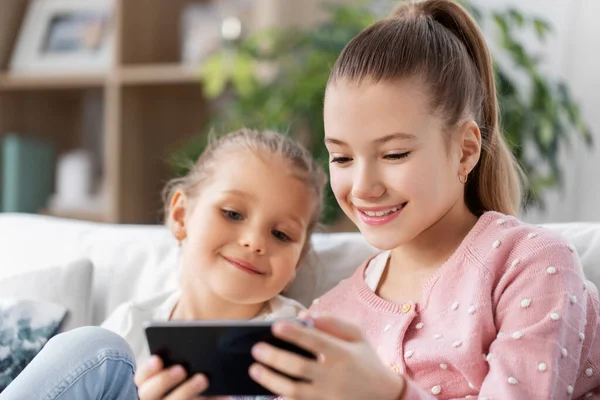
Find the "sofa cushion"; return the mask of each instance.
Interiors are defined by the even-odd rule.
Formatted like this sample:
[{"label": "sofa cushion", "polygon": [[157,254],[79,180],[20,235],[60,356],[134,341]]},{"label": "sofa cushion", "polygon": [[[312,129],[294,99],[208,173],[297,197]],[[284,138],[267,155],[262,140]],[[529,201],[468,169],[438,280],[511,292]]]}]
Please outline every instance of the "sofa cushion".
[{"label": "sofa cushion", "polygon": [[45,268],[33,267],[29,271],[19,272],[23,269],[16,269],[14,275],[7,275],[5,271],[5,277],[0,277],[0,299],[26,299],[59,304],[66,308],[68,314],[61,327],[61,331],[69,330],[80,326],[89,325],[91,321],[90,316],[92,281],[93,277],[93,266],[87,258],[61,265],[48,267],[46,263],[42,264]]},{"label": "sofa cushion", "polygon": [[38,353],[50,338],[56,334],[67,312],[65,307],[55,303],[16,299],[0,299],[0,393],[4,390],[29,363]]}]

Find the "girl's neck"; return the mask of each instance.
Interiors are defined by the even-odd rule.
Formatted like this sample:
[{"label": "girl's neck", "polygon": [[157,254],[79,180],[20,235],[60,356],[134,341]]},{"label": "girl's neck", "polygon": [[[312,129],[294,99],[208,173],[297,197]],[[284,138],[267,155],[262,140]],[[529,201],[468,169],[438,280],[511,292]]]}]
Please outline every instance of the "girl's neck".
[{"label": "girl's neck", "polygon": [[478,217],[471,213],[464,202],[457,204],[447,213],[435,223],[411,241],[392,250],[390,265],[390,273],[402,271],[409,272],[418,272],[435,271],[453,254],[467,235],[477,222]]},{"label": "girl's neck", "polygon": [[259,314],[266,304],[265,303],[251,304],[238,304],[229,302],[212,293],[207,290],[196,288],[188,291],[183,283],[180,298],[173,310],[169,319],[174,320],[238,320],[251,319],[255,317]]}]

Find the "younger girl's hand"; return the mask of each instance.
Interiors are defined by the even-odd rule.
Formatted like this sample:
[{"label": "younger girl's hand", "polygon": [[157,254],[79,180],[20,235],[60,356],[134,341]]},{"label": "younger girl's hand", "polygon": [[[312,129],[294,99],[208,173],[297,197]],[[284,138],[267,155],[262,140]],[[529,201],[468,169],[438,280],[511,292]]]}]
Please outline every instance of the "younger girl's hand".
[{"label": "younger girl's hand", "polygon": [[[134,379],[135,383],[138,388],[138,395],[141,400],[157,400],[161,399],[170,400],[175,400],[198,399],[198,397],[208,386],[208,382],[205,376],[198,374],[186,380],[187,374],[183,367],[178,365],[165,369],[162,360],[157,356],[152,356],[149,361],[143,365],[136,371]],[[175,389],[166,396],[165,396],[171,389]]]},{"label": "younger girl's hand", "polygon": [[358,328],[353,325],[329,316],[313,316],[315,330],[289,321],[282,321],[274,325],[273,331],[276,336],[318,355],[318,360],[310,360],[265,343],[260,343],[254,346],[252,354],[258,362],[292,376],[305,379],[309,382],[294,381],[257,363],[253,364],[250,369],[250,375],[255,381],[277,394],[296,399],[384,399],[397,400],[401,398],[405,385],[404,379],[385,367],[379,358],[366,341]]}]

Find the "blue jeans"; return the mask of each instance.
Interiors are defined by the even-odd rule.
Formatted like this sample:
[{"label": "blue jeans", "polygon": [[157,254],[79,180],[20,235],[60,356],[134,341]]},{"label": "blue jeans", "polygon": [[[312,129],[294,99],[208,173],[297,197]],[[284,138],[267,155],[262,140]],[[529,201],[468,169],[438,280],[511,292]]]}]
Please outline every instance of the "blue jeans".
[{"label": "blue jeans", "polygon": [[0,395],[0,400],[55,400],[89,400],[138,400],[137,391],[134,383],[135,363],[131,349],[122,337],[105,329],[90,326],[76,329],[56,336],[49,341],[34,359]]}]

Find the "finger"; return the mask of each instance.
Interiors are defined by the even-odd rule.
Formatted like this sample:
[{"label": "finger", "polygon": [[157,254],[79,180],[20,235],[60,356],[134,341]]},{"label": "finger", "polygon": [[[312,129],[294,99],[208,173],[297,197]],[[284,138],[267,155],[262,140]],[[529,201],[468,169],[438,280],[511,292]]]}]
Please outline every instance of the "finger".
[{"label": "finger", "polygon": [[195,375],[180,385],[167,396],[164,400],[187,400],[195,398],[207,389],[208,385],[208,380],[204,375],[200,374],[195,374]]},{"label": "finger", "polygon": [[327,314],[319,314],[315,315],[311,315],[310,318],[313,322],[315,328],[327,333],[332,336],[345,341],[353,342],[362,341],[363,339],[363,334],[359,327],[352,323],[340,319]]},{"label": "finger", "polygon": [[339,340],[322,331],[316,329],[305,327],[299,324],[289,321],[281,321],[274,324],[272,329],[275,336],[283,340],[293,344],[314,354],[326,353],[330,354],[340,348],[341,344]]},{"label": "finger", "polygon": [[184,381],[187,375],[183,367],[179,365],[177,365],[164,370],[153,376],[138,386],[138,395],[141,400],[155,400],[162,399],[166,393]]},{"label": "finger", "polygon": [[310,381],[314,379],[315,375],[318,371],[320,366],[317,362],[285,350],[276,347],[266,343],[259,343],[252,348],[252,354],[255,360],[276,370],[294,377],[305,379]]},{"label": "finger", "polygon": [[311,392],[311,387],[309,383],[295,381],[282,375],[270,370],[266,367],[256,363],[250,366],[249,373],[250,377],[265,388],[276,394],[287,398],[302,399],[316,398],[316,396],[310,396]]},{"label": "finger", "polygon": [[164,366],[161,358],[155,355],[153,355],[148,361],[140,366],[135,373],[134,382],[138,387],[144,382],[159,372],[163,370]]}]

